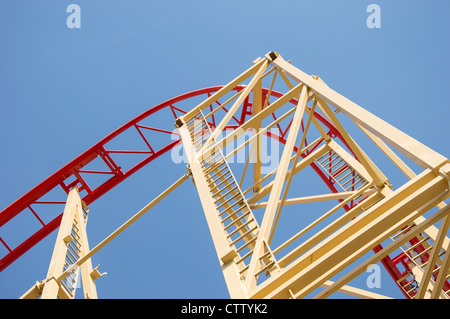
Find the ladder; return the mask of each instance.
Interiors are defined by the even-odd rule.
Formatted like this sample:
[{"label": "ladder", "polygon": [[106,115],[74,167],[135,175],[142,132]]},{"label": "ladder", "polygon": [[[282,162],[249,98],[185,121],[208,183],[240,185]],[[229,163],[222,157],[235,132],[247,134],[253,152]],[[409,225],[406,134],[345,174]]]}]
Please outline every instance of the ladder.
[{"label": "ladder", "polygon": [[[434,236],[430,228],[430,234],[425,233],[421,233],[399,248],[402,250],[401,256],[404,261],[405,269],[403,277],[397,280],[398,285],[402,288],[405,293],[409,295],[411,299],[414,299],[421,284],[425,284],[422,279],[427,265],[429,264],[429,254],[434,244]],[[444,248],[441,246],[435,265],[433,265],[432,276],[428,284],[432,286],[435,284],[435,280],[443,262],[442,257],[446,252]],[[392,242],[393,241],[402,234],[405,234],[416,225],[413,223],[391,237]],[[440,298],[445,299],[450,299],[450,290],[448,286],[445,285],[441,291]],[[427,288],[427,294],[430,294],[431,287]],[[445,281],[449,279],[450,275],[446,275]]]},{"label": "ladder", "polygon": [[[259,225],[221,149],[215,144],[206,146],[208,150],[205,155],[198,159],[198,163],[191,157],[189,168],[196,164],[200,170],[190,170],[197,187],[200,180],[207,186],[208,193],[199,190],[199,194],[207,198],[212,205],[204,207],[205,211],[212,210],[227,246],[227,254],[218,257],[225,263],[232,261],[237,267],[238,276],[242,284],[246,279],[250,261],[252,257],[259,231]],[[184,125],[189,135],[189,139],[183,138],[182,129],[180,131],[185,149],[192,149],[196,153],[201,151],[208,139],[212,135],[213,130],[201,111]],[[279,268],[269,245],[265,245],[266,249],[259,259],[259,268],[253,275],[257,278],[264,273],[269,276],[271,272]],[[214,138],[212,143],[216,142]]]}]

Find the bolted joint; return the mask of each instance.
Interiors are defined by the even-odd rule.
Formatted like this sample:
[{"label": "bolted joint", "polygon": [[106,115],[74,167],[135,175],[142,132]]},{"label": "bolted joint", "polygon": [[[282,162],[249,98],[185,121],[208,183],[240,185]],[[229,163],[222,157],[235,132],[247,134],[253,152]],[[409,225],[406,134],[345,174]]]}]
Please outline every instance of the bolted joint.
[{"label": "bolted joint", "polygon": [[184,124],[184,123],[181,118],[177,118],[174,125],[176,127],[174,128],[179,128],[183,126]]},{"label": "bolted joint", "polygon": [[265,57],[269,62],[273,62],[274,60],[278,58],[279,54],[273,51],[270,52],[265,55]]}]

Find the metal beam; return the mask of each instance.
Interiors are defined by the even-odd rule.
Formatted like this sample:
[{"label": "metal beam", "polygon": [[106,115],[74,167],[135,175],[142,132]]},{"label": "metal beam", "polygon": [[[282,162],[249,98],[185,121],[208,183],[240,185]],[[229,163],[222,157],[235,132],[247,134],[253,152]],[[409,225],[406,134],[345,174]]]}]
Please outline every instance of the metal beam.
[{"label": "metal beam", "polygon": [[44,299],[57,299],[60,288],[61,288],[59,282],[55,279],[63,273],[67,251],[68,250],[67,245],[71,240],[71,234],[74,221],[78,209],[81,209],[81,199],[79,195],[78,188],[76,186],[69,192],[60,227],[58,233],[50,264],[47,275],[47,279],[43,287],[41,298]]},{"label": "metal beam", "polygon": [[[373,205],[350,223],[345,225],[283,269],[278,276],[271,278],[259,285],[257,290],[252,294],[251,298],[269,298],[286,296],[286,289],[295,286],[300,291],[302,297],[312,291],[324,281],[330,278],[349,264],[369,251],[377,244],[389,237],[392,233],[413,220],[447,196],[448,183],[445,179],[428,170],[418,176],[413,180],[405,184],[395,192],[379,203]],[[415,212],[420,208],[421,213]]]},{"label": "metal beam", "polygon": [[302,90],[303,85],[299,84],[272,103],[267,108],[263,109],[257,114],[241,125],[240,125],[238,129],[230,133],[226,136],[212,145],[210,145],[208,149],[204,150],[202,154],[198,154],[205,158],[209,156],[217,146],[220,150],[221,149],[225,148],[228,144],[234,142],[237,137],[238,137],[248,130],[255,126],[257,122],[258,122],[265,118],[275,111],[288,102],[296,95]]},{"label": "metal beam", "polygon": [[359,265],[317,295],[315,298],[326,298],[336,291],[342,286],[349,282],[365,271],[370,264],[375,264],[407,242],[443,218],[447,217],[450,212],[450,207],[447,206],[436,213],[427,219],[424,219],[423,221],[412,228],[406,233],[401,235],[391,243]]},{"label": "metal beam", "polygon": [[259,63],[255,63],[249,68],[240,75],[234,79],[215,93],[202,102],[190,111],[181,117],[184,123],[188,122],[191,119],[197,114],[215,102],[248,78],[256,72],[264,61],[260,60],[259,59]]},{"label": "metal beam", "polygon": [[[429,287],[429,283],[435,269],[436,262],[439,254],[441,250],[443,242],[450,225],[450,217],[446,216],[443,220],[441,224],[437,238],[434,243],[427,262],[424,274],[422,278],[421,283],[417,292],[415,298],[419,299],[423,299]],[[433,290],[437,288],[435,286]]]},{"label": "metal beam", "polygon": [[[253,143],[253,184],[255,184],[253,192],[257,192],[261,187],[261,183],[258,183],[262,176],[261,171],[261,136],[259,135]],[[262,109],[262,83],[260,79],[256,84],[253,91],[252,116],[258,114]],[[256,134],[261,130],[262,121],[257,121],[253,127],[255,134]],[[268,101],[270,94],[266,98]],[[276,71],[273,76],[276,77]]]},{"label": "metal beam", "polygon": [[308,88],[303,86],[300,98],[292,122],[280,161],[277,172],[264,215],[260,228],[260,232],[255,247],[255,252],[252,256],[245,284],[247,289],[249,289],[255,280],[254,274],[257,272],[258,260],[259,256],[263,253],[264,243],[268,241],[274,221],[282,189],[284,182],[295,143],[301,124],[302,117],[305,111],[308,96]]},{"label": "metal beam", "polygon": [[235,102],[215,129],[205,143],[199,153],[202,153],[204,149],[206,149],[221,133],[230,120],[236,112],[243,102],[245,98],[249,95],[255,85],[260,81],[261,77],[268,66],[268,60],[264,59],[255,64],[259,67],[257,71],[250,82],[239,96]]},{"label": "metal beam", "polygon": [[448,159],[399,130],[333,90],[322,82],[308,75],[294,66],[286,62],[280,55],[271,62],[277,67],[298,82],[304,83],[315,93],[329,104],[335,107],[350,118],[394,148],[424,168],[436,168],[444,164]]},{"label": "metal beam", "polygon": [[57,277],[56,281],[59,282],[69,275],[74,269],[81,265],[99,251],[121,233],[135,222],[152,208],[181,184],[188,179],[188,175],[184,175],[170,186],[153,200],[123,224],[106,238],[83,256],[63,273]]},{"label": "metal beam", "polygon": [[[326,194],[317,195],[300,197],[296,198],[290,198],[285,200],[284,205],[295,205],[309,203],[337,200],[345,200],[352,196],[353,199],[355,194],[357,194],[357,191],[350,191],[346,192],[342,192]],[[253,209],[259,209],[267,207],[267,202],[259,202],[261,203],[255,203],[249,206]],[[363,192],[358,196],[367,196],[371,195],[376,191],[373,189],[369,189]]]}]

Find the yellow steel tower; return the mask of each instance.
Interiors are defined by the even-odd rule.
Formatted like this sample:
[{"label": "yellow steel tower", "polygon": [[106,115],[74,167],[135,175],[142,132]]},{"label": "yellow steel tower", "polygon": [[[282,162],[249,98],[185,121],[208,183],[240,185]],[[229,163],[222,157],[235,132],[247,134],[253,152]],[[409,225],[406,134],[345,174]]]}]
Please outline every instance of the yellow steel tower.
[{"label": "yellow steel tower", "polygon": [[[97,246],[89,250],[85,228],[88,212],[76,186],[70,191],[47,277],[28,291],[23,297],[70,298],[73,294],[76,268],[80,271],[85,298],[97,297],[94,281],[102,275],[91,267],[90,257],[182,183],[191,178],[198,193],[228,290],[231,298],[325,298],[337,291],[362,298],[384,298],[368,290],[352,287],[349,283],[371,265],[381,262],[407,298],[450,298],[450,286],[448,282],[450,262],[448,230],[450,223],[448,204],[450,171],[449,160],[328,87],[319,77],[306,74],[275,52],[271,52],[256,61],[240,75],[196,104],[189,110],[177,115],[176,126],[188,162],[186,174]],[[407,178],[403,185],[392,185],[382,165],[377,166],[370,153],[375,148]],[[351,137],[346,128],[353,124],[373,143],[364,149]],[[329,190],[316,194],[315,178]],[[416,175],[406,162],[415,163],[421,170]],[[268,156],[272,166],[266,165]]]}]

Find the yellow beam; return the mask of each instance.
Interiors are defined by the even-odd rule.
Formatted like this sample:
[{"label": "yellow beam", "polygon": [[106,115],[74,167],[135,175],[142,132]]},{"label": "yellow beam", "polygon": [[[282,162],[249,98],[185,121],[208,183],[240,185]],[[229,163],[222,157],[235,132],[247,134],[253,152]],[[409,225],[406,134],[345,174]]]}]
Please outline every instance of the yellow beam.
[{"label": "yellow beam", "polygon": [[450,207],[445,207],[427,219],[425,219],[419,224],[410,229],[407,233],[401,235],[388,245],[374,255],[369,258],[363,263],[359,265],[321,292],[314,298],[326,298],[336,291],[342,286],[349,282],[365,271],[370,264],[375,264],[394,251],[422,232],[424,230],[436,223],[443,218],[447,217],[450,212]]},{"label": "yellow beam", "polygon": [[187,175],[184,175],[174,183],[143,208],[123,224],[106,238],[83,256],[63,273],[57,277],[57,282],[61,281],[71,272],[76,268],[81,265],[88,260],[121,233],[127,228],[135,222],[158,203],[180,185],[189,178]]},{"label": "yellow beam", "polygon": [[[260,285],[256,291],[252,294],[252,298],[275,297],[281,297],[292,284],[300,285],[301,296],[307,294],[341,270],[349,264],[369,251],[377,244],[383,241],[407,223],[412,221],[422,213],[435,205],[448,195],[448,181],[428,170],[404,185],[381,202],[374,205],[356,218],[352,222],[345,225],[283,269],[280,275],[269,279]],[[415,212],[420,208],[421,213]]]},{"label": "yellow beam", "polygon": [[54,248],[49,268],[44,286],[42,292],[41,299],[57,299],[60,288],[59,282],[55,279],[62,274],[67,251],[67,247],[66,243],[70,242],[73,222],[78,208],[81,208],[81,201],[77,186],[69,192],[62,218]]},{"label": "yellow beam", "polygon": [[439,167],[448,161],[448,159],[409,136],[361,107],[333,90],[323,83],[308,75],[294,66],[288,63],[279,55],[272,63],[296,81],[306,84],[314,92],[327,103],[337,108],[355,122],[359,124],[366,129],[400,152],[424,168],[435,168]]},{"label": "yellow beam", "polygon": [[[359,288],[358,288],[345,285],[339,288],[338,292],[340,292],[348,295],[351,296],[362,299],[393,299],[384,295],[378,294],[371,291],[364,290]],[[331,281],[327,281],[320,286],[326,288],[333,286],[335,283]]]},{"label": "yellow beam", "polygon": [[[262,176],[261,173],[261,136],[259,135],[256,139],[252,146],[254,150],[253,155],[254,162],[253,163],[253,184],[255,184],[254,188],[254,192],[258,192],[261,187],[261,183],[258,183]],[[252,116],[258,114],[262,109],[262,83],[260,79],[255,86],[253,92],[252,112]],[[257,134],[261,128],[262,121],[257,121],[253,127],[255,134]],[[269,98],[269,94],[266,98],[268,100]],[[276,76],[276,73],[273,75]]]},{"label": "yellow beam", "polygon": [[257,61],[260,62],[253,65],[244,72],[222,88],[214,94],[209,97],[190,111],[181,117],[182,121],[186,123],[200,112],[214,103],[220,98],[236,87],[238,85],[244,81],[258,70],[264,61],[262,60]]},{"label": "yellow beam", "polygon": [[233,258],[228,257],[232,254],[230,244],[223,231],[220,220],[218,211],[210,192],[201,164],[196,158],[195,153],[188,129],[185,125],[178,128],[194,179],[196,188],[200,199],[216,252],[224,277],[229,293],[231,298],[247,298],[247,294],[241,281],[240,268],[233,262]]},{"label": "yellow beam", "polygon": [[[431,250],[429,258],[427,262],[424,274],[415,297],[417,299],[423,299],[428,288],[431,277],[435,268],[435,265],[442,247],[443,242],[450,225],[450,217],[446,216],[443,220],[440,227],[437,240],[434,242],[432,250]],[[435,286],[433,290],[437,288]]]},{"label": "yellow beam", "polygon": [[305,111],[308,95],[308,88],[303,86],[301,94],[292,122],[279,165],[272,189],[260,228],[260,231],[250,263],[248,274],[246,278],[246,288],[249,289],[252,283],[256,280],[253,274],[257,273],[258,260],[264,249],[264,242],[268,241],[275,220],[278,203],[281,194],[284,181],[287,177],[286,175],[297,136],[301,126],[302,117]]},{"label": "yellow beam", "polygon": [[[292,198],[286,199],[284,205],[293,205],[309,203],[337,200],[347,200],[350,196],[354,196],[358,191],[349,191],[347,192],[342,192],[326,194],[307,196],[296,198]],[[267,202],[261,202],[259,203],[252,204],[249,206],[253,209],[259,209],[267,207]],[[364,192],[359,196],[367,196],[372,195],[375,191],[374,189],[370,189]]]},{"label": "yellow beam", "polygon": [[[304,158],[299,162],[298,162],[296,166],[288,171],[293,170],[293,174],[296,174],[308,166],[318,158],[330,150],[329,145],[325,144],[315,150]],[[275,185],[275,181],[272,181],[263,187],[262,187],[260,191],[249,198],[248,201],[251,204],[255,203],[271,192],[274,185]],[[278,170],[274,170],[275,173]],[[269,174],[273,176],[273,173]]]},{"label": "yellow beam", "polygon": [[258,122],[265,118],[282,106],[291,100],[294,96],[300,92],[303,86],[304,85],[300,84],[295,87],[272,103],[266,108],[262,110],[247,121],[234,131],[233,131],[223,138],[212,145],[201,154],[204,158],[208,157],[217,147],[221,149],[225,148],[228,144],[234,142],[237,137],[238,137],[248,130],[255,126],[257,122]]},{"label": "yellow beam", "polygon": [[257,71],[250,82],[239,96],[235,102],[229,110],[221,121],[216,127],[210,136],[204,144],[199,152],[200,153],[210,145],[221,133],[230,120],[234,115],[243,102],[245,98],[249,95],[255,85],[259,82],[261,77],[268,66],[268,61],[264,59],[255,64],[259,67]]}]

